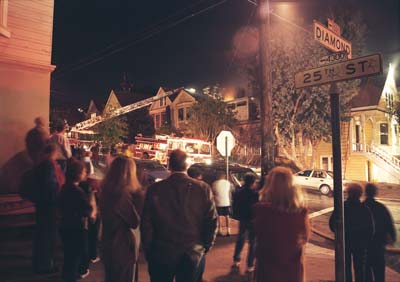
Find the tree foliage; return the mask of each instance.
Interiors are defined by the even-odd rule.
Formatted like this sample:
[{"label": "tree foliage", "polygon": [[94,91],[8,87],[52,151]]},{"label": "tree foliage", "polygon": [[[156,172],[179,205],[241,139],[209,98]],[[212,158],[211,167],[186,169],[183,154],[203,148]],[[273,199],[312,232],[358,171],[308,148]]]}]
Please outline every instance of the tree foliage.
[{"label": "tree foliage", "polygon": [[108,147],[127,140],[129,133],[129,128],[126,116],[120,116],[107,119],[101,123],[95,126],[95,130],[98,134],[98,140],[102,142],[104,146]]},{"label": "tree foliage", "polygon": [[128,126],[128,143],[132,143],[134,139],[138,134],[142,134],[144,136],[152,136],[155,134],[154,123],[153,119],[149,114],[149,112],[147,108],[141,108],[143,109],[136,110],[127,114],[126,115]]},{"label": "tree foliage", "polygon": [[189,127],[193,135],[202,138],[208,141],[214,142],[219,132],[224,129],[231,129],[236,121],[234,113],[223,100],[219,98],[216,99],[206,96],[199,100],[189,111],[188,129]]},{"label": "tree foliage", "polygon": [[[318,66],[318,59],[330,53],[314,41],[311,34],[305,32],[283,24],[275,24],[271,31],[271,41],[272,81],[272,104],[276,137],[276,141],[281,153],[293,160],[301,167],[315,165],[315,149],[321,140],[330,141],[330,119],[329,86],[325,85],[297,90],[294,86],[294,74],[303,69],[308,69]],[[351,41],[353,45],[353,57],[360,56],[364,44],[362,39],[366,30],[359,14],[352,14],[352,18],[348,16],[350,12],[345,12],[337,19],[343,30],[343,36]],[[255,96],[260,95],[260,68],[258,55],[254,55],[245,62],[243,68],[249,80],[249,85]],[[348,118],[349,108],[349,101],[359,91],[360,79],[347,82],[338,83],[341,102],[342,118]],[[311,165],[306,163],[306,156],[310,145],[312,149],[313,156]]]}]

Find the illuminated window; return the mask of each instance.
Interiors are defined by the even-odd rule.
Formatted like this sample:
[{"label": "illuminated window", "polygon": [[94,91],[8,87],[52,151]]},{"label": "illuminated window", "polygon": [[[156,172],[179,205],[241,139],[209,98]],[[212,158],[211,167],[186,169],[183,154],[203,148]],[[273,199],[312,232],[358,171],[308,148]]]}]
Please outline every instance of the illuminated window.
[{"label": "illuminated window", "polygon": [[0,0],[0,35],[4,36],[8,38],[11,36],[9,29],[7,27],[8,8],[8,0]]},{"label": "illuminated window", "polygon": [[388,145],[388,123],[381,123],[380,126],[380,144],[384,145]]}]

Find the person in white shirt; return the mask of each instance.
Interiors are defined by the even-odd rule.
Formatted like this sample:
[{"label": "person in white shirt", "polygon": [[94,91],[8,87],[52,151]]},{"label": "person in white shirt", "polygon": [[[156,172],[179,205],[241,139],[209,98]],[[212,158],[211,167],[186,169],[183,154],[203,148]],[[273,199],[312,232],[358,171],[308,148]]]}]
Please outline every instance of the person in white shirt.
[{"label": "person in white shirt", "polygon": [[230,236],[230,221],[229,217],[231,214],[231,198],[232,186],[230,182],[226,178],[226,174],[223,172],[218,173],[217,179],[212,184],[212,190],[214,195],[214,199],[217,210],[218,216],[218,235],[221,236],[222,234],[221,230],[223,229],[221,224],[224,217],[225,218],[226,232],[226,236]]},{"label": "person in white shirt", "polygon": [[56,131],[50,138],[50,143],[56,144],[57,150],[57,155],[56,159],[65,174],[66,170],[67,160],[71,158],[72,157],[71,148],[68,138],[65,137],[66,126],[65,122],[60,122],[55,127]]}]

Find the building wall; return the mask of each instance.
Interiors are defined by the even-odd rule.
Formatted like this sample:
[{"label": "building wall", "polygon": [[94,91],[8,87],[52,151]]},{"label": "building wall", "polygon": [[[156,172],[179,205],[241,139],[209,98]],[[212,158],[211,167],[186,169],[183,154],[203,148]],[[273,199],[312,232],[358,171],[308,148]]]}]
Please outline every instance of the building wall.
[{"label": "building wall", "polygon": [[5,175],[15,178],[14,171],[24,169],[12,164],[15,160],[16,155],[25,148],[24,139],[26,132],[33,127],[34,117],[41,116],[48,120],[49,116],[50,86],[50,75],[54,68],[51,64],[52,36],[53,22],[53,0],[29,1],[10,1],[2,2],[8,4],[7,23],[7,29],[9,33],[9,37],[0,32],[0,163],[0,192],[15,190],[14,186],[4,179]]}]

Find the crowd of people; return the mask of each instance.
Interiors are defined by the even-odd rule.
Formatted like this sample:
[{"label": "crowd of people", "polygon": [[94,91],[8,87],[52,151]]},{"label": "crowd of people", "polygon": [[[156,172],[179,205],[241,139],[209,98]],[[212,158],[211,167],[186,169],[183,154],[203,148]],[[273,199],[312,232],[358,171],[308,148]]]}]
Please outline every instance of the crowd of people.
[{"label": "crowd of people", "polygon": [[[63,282],[72,282],[89,275],[90,264],[101,260],[104,265],[106,282],[138,281],[138,265],[139,251],[144,250],[151,282],[202,282],[206,264],[206,256],[215,242],[217,234],[222,235],[221,227],[225,220],[226,236],[231,235],[230,218],[232,214],[239,222],[239,231],[234,250],[232,267],[238,268],[241,260],[241,253],[247,237],[249,246],[246,260],[247,272],[253,273],[256,282],[305,281],[304,258],[304,248],[310,236],[310,221],[306,204],[301,189],[293,185],[292,171],[283,167],[276,167],[270,171],[261,188],[256,175],[249,173],[244,176],[244,185],[231,195],[233,188],[222,171],[211,186],[202,180],[202,172],[193,167],[187,171],[186,153],[180,150],[173,150],[169,157],[170,177],[144,188],[138,179],[134,158],[119,156],[112,161],[102,182],[89,178],[93,168],[85,160],[73,158],[68,140],[64,135],[65,125],[57,126],[56,133],[50,136],[44,126],[43,119],[37,118],[35,128],[28,132],[26,139],[27,150],[34,163],[34,167],[25,173],[21,182],[21,195],[34,203],[36,208],[36,224],[33,242],[32,267],[37,274],[58,272],[55,262],[55,248],[57,233],[61,237],[64,255],[62,273]],[[385,281],[385,245],[397,240],[392,218],[387,208],[374,199],[378,187],[370,183],[365,186],[366,201],[360,202],[364,187],[354,183],[348,187],[348,197],[345,203],[346,281],[352,281],[351,257],[353,261],[356,282],[369,281]],[[333,213],[329,223],[335,232],[337,215]]]}]

